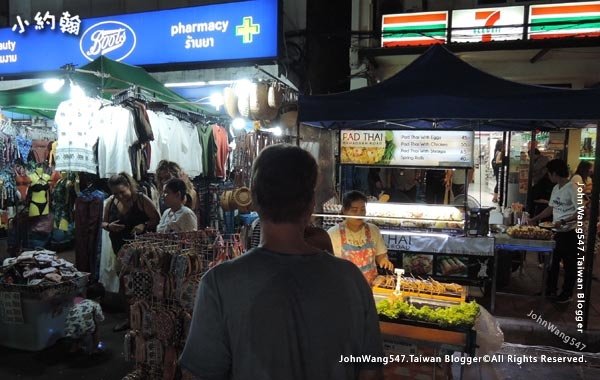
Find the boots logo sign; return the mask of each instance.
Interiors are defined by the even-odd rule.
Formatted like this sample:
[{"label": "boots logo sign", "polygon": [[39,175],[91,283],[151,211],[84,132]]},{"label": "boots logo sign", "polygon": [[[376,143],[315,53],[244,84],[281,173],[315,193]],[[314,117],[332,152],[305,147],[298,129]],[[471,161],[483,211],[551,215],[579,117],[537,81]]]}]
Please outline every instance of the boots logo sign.
[{"label": "boots logo sign", "polygon": [[134,50],[136,46],[136,35],[133,29],[128,25],[122,22],[116,21],[104,21],[95,24],[85,30],[80,39],[80,50],[84,57],[90,61],[92,61],[101,55],[105,55],[114,60],[121,61],[130,55]]}]

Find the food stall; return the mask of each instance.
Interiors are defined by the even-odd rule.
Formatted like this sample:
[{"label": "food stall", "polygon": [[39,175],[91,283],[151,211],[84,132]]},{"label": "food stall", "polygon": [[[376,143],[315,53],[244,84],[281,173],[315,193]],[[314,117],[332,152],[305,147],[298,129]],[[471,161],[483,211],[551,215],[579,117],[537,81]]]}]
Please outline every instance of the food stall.
[{"label": "food stall", "polygon": [[[600,100],[600,89],[575,90],[526,85],[498,78],[481,71],[462,61],[443,46],[438,45],[431,48],[404,69],[389,79],[372,86],[338,94],[309,96],[301,96],[299,100],[299,123],[313,127],[334,130],[400,131],[399,135],[424,129],[433,135],[448,129],[460,131],[505,131],[558,130],[566,128],[581,128],[589,124],[578,120],[600,120],[600,110],[597,105]],[[589,293],[596,226],[592,223],[588,236],[585,262],[591,264],[586,269],[586,296],[589,301]],[[592,220],[598,217],[599,188],[595,187],[592,198]],[[436,239],[427,232],[420,232],[428,240]],[[495,250],[492,238],[492,243],[488,245],[491,257]],[[387,154],[385,146],[375,154]],[[455,236],[448,235],[448,241],[457,241]],[[595,167],[595,176],[600,176],[600,168]],[[414,166],[405,161],[401,166]],[[388,238],[388,244],[395,243]],[[448,264],[441,264],[448,270]]]}]

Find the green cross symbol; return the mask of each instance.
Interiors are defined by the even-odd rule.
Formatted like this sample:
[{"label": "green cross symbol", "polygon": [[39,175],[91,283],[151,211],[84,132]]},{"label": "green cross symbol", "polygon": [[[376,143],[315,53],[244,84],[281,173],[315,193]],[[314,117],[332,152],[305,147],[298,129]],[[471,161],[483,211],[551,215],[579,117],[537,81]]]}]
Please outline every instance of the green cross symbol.
[{"label": "green cross symbol", "polygon": [[260,24],[253,24],[253,20],[251,16],[249,17],[244,17],[242,25],[236,25],[236,36],[242,36],[244,44],[253,42],[253,35],[257,35],[260,34]]}]

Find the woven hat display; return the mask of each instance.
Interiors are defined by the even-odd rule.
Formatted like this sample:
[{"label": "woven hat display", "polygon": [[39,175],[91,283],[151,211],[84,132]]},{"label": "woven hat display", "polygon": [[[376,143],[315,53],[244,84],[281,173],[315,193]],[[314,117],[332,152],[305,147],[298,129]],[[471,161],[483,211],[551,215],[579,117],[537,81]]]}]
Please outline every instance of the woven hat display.
[{"label": "woven hat display", "polygon": [[267,106],[267,110],[264,112],[263,116],[263,120],[268,121],[270,121],[276,119],[279,114],[279,108],[273,108],[269,106]]},{"label": "woven hat display", "polygon": [[249,95],[250,113],[250,118],[254,120],[263,120],[265,115],[269,108],[268,101],[268,95],[269,87],[265,82],[260,82],[253,85]]},{"label": "woven hat display", "polygon": [[268,95],[268,103],[269,107],[278,109],[281,105],[283,100],[283,89],[280,83],[274,83],[269,86]]},{"label": "woven hat display", "polygon": [[245,118],[248,118],[250,114],[250,93],[253,92],[252,90],[248,93],[238,94],[238,96],[237,107],[240,115]]},{"label": "woven hat display", "polygon": [[231,118],[236,118],[240,116],[238,109],[238,99],[233,88],[231,87],[226,87],[224,90],[224,106],[227,113]]},{"label": "woven hat display", "polygon": [[236,208],[236,205],[233,199],[233,191],[231,190],[226,190],[228,191],[224,191],[220,198],[220,204],[223,210],[226,211],[230,211]]},{"label": "woven hat display", "polygon": [[252,201],[250,189],[246,187],[240,187],[234,191],[233,196],[234,201],[237,207],[240,212],[246,212],[250,211]]},{"label": "woven hat display", "polygon": [[285,128],[292,129],[296,128],[296,126],[298,115],[298,111],[295,109],[291,109],[281,114],[280,119],[281,126]]}]

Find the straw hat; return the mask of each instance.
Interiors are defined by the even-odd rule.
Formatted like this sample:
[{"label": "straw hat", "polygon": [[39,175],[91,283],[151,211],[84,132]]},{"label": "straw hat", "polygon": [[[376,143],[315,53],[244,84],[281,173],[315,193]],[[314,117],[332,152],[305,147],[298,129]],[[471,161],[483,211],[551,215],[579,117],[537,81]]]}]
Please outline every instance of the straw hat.
[{"label": "straw hat", "polygon": [[224,191],[220,198],[220,203],[223,210],[224,211],[230,211],[235,209],[236,205],[233,199],[233,191],[231,190],[228,190]]},{"label": "straw hat", "polygon": [[238,110],[241,116],[245,118],[248,118],[250,114],[250,95],[253,91],[252,89],[249,93],[239,94],[238,95],[238,102],[237,104]]},{"label": "straw hat", "polygon": [[250,118],[254,120],[263,120],[266,112],[269,106],[268,101],[268,95],[269,87],[265,82],[260,82],[255,84],[250,92],[249,100],[250,108]]},{"label": "straw hat", "polygon": [[238,99],[233,88],[231,87],[226,87],[224,90],[224,106],[227,113],[231,118],[236,118],[240,116],[238,109]]},{"label": "straw hat", "polygon": [[263,120],[271,121],[272,120],[276,119],[279,114],[279,107],[275,108],[268,106],[265,112],[263,114]]},{"label": "straw hat", "polygon": [[280,117],[280,121],[281,125],[285,128],[292,129],[296,128],[297,121],[298,115],[298,111],[295,109],[289,109],[289,110],[282,112],[281,116]]},{"label": "straw hat", "polygon": [[252,201],[250,189],[246,187],[240,187],[233,192],[233,198],[238,207],[248,207],[251,205]]},{"label": "straw hat", "polygon": [[271,84],[268,91],[268,105],[273,108],[278,108],[281,106],[283,99],[283,90],[280,83],[276,82]]}]

